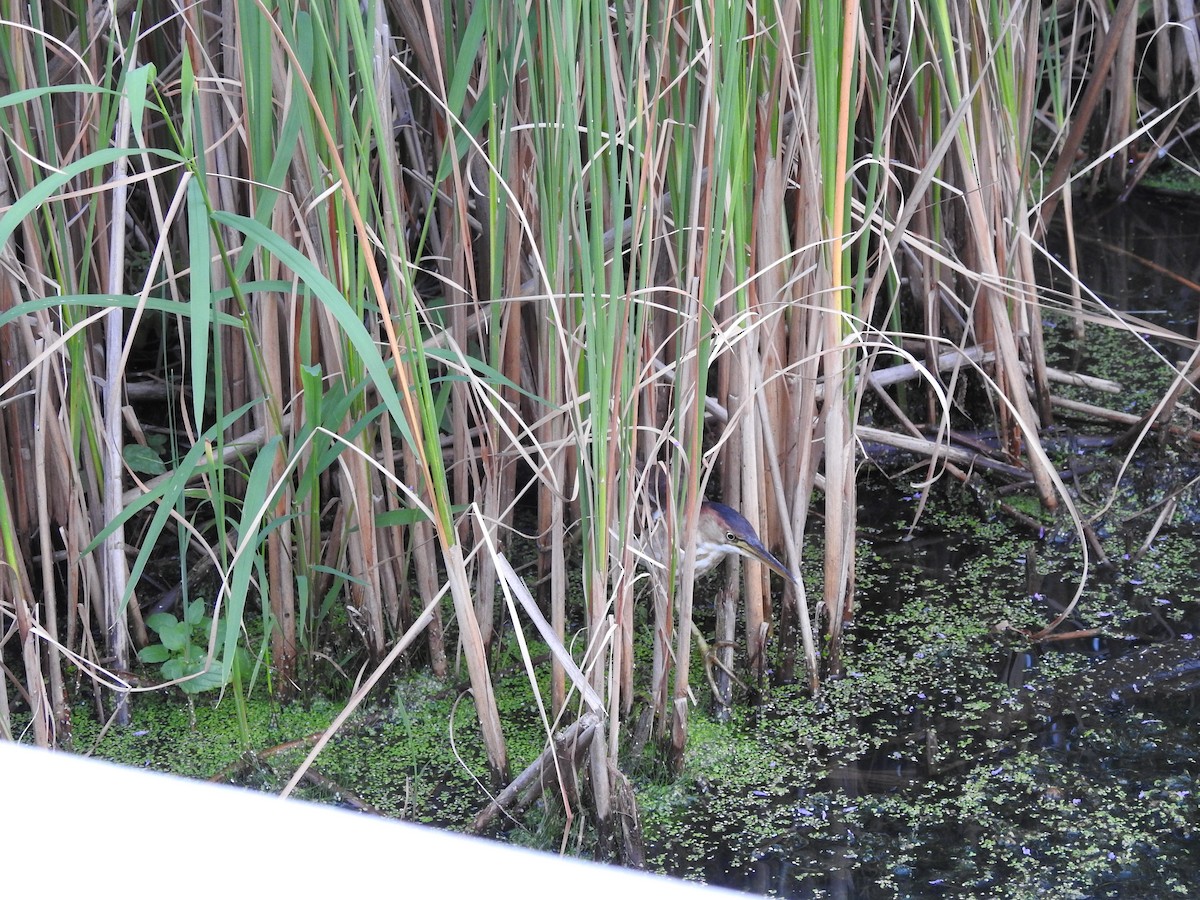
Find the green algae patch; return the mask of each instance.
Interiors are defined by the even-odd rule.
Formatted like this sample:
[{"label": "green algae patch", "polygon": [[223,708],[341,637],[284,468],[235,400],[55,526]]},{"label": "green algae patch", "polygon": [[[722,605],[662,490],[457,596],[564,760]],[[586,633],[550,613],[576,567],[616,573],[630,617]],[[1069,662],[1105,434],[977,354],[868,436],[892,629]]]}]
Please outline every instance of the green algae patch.
[{"label": "green algae patch", "polygon": [[[300,798],[372,809],[382,814],[462,831],[489,799],[486,751],[479,733],[474,705],[464,684],[415,674],[380,692],[381,696],[354,713],[315,760],[316,784],[302,783],[295,793]],[[233,704],[228,698],[217,704],[200,697],[192,709],[180,702],[177,695],[147,694],[132,703],[133,720],[129,728],[110,728],[103,733],[86,708],[77,709],[74,724],[75,747],[103,759],[203,779],[220,776],[228,782],[267,792],[279,792],[303,762],[315,742],[343,709],[344,703],[322,700],[307,704],[254,700],[247,702],[251,751],[245,752]],[[497,678],[497,695],[514,773],[529,764],[545,747],[545,734],[524,668],[510,666],[510,674]],[[535,669],[540,687],[548,694],[548,664]]]},{"label": "green algae patch", "polygon": [[[369,728],[333,742],[319,760],[324,771],[341,783],[349,785],[383,813],[456,830],[468,828],[475,814],[488,803],[495,786],[489,784],[486,753],[480,734],[474,706],[465,688],[429,677],[416,677],[395,685],[389,706]],[[496,693],[513,775],[529,764],[543,750],[545,740],[529,680],[523,671],[512,670],[512,674],[496,679]]]},{"label": "green algae patch", "polygon": [[[152,693],[138,696],[131,705],[132,721],[127,728],[111,727],[104,732],[86,707],[77,708],[73,721],[73,740],[76,751],[88,752],[98,758],[136,767],[164,771],[195,778],[211,778],[243,758],[242,736],[232,701],[227,698],[219,703],[199,700],[192,709],[165,694]],[[264,749],[306,737],[327,727],[341,707],[336,704],[320,700],[305,704],[296,703],[283,705],[263,700],[253,700],[246,703],[252,746]]]}]

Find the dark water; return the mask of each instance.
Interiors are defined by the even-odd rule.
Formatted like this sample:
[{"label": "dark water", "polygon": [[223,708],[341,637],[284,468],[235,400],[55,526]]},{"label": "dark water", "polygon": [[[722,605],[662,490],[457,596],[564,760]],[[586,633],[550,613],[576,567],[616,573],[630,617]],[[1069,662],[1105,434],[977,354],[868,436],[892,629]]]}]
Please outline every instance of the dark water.
[{"label": "dark water", "polygon": [[[1200,207],[1193,202],[1145,194],[1122,204],[1076,204],[1077,254],[1081,278],[1109,308],[1172,328],[1189,337],[1196,337],[1200,276]],[[1069,292],[1067,277],[1048,267],[1042,284],[1050,291]],[[1055,258],[1066,264],[1068,259],[1066,237],[1060,229],[1051,235],[1050,248]]]},{"label": "dark water", "polygon": [[[1058,632],[1094,630],[1073,640],[1034,643],[1002,628],[1004,622],[1033,631],[1071,604],[1081,577],[1077,539],[1067,526],[1031,538],[973,506],[950,486],[915,533],[905,532],[914,507],[902,480],[877,479],[864,487],[862,520],[878,529],[865,534],[860,568],[860,611],[850,637],[848,686],[835,683],[815,702],[784,686],[736,722],[729,769],[699,784],[679,826],[651,840],[650,857],[668,872],[754,893],[793,897],[1200,897],[1200,574],[1200,535],[1194,490],[1181,493],[1172,522],[1142,549],[1164,492],[1200,472],[1194,452],[1185,446],[1133,461],[1115,504],[1093,522],[1113,564],[1091,569],[1085,597]],[[1154,200],[1107,208],[1078,208],[1082,276],[1109,307],[1194,338],[1198,305],[1200,213],[1180,203]],[[1071,486],[1091,498],[1122,460],[1116,452],[1099,474]],[[1056,363],[1089,368],[1093,356],[1067,342]],[[1186,359],[1188,349],[1155,340],[1167,359]],[[758,763],[764,766],[757,783],[741,776]],[[986,527],[977,534],[961,523],[973,517]],[[1062,290],[1063,279],[1047,275],[1048,290]]]}]

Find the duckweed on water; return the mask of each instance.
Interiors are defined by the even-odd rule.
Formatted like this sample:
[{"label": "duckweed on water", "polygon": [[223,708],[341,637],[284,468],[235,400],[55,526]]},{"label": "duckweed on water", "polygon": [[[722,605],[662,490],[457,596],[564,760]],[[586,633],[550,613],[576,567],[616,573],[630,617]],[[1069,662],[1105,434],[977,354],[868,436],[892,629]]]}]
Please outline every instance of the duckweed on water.
[{"label": "duckweed on water", "polygon": [[[456,704],[460,692],[429,676],[414,676],[396,685],[386,705],[377,704],[353,716],[319,756],[315,766],[323,776],[386,815],[463,830],[486,800],[486,758],[469,695]],[[246,764],[230,703],[196,703],[193,723],[187,708],[162,695],[148,695],[133,704],[133,723],[129,729],[110,729],[96,747],[97,757],[197,778],[208,778],[229,768],[238,770],[237,783],[274,793],[280,790],[311,748],[311,741]],[[280,706],[269,701],[252,701],[248,704],[253,746],[259,752],[325,731],[343,705],[327,701]],[[512,763],[517,772],[543,749],[527,681],[523,673],[505,681],[502,710]],[[75,739],[78,748],[93,746],[100,729],[85,709],[76,714]],[[297,796],[338,803],[326,790],[301,787]]]},{"label": "duckweed on water", "polygon": [[[1073,594],[1080,556],[1071,544],[1033,543],[996,521],[973,533],[949,506],[933,507],[927,530],[946,529],[943,541],[878,553],[864,547],[859,614],[846,649],[847,678],[828,683],[815,701],[792,688],[777,689],[758,711],[741,710],[728,725],[695,727],[682,783],[645,789],[655,864],[662,869],[744,889],[790,896],[1123,897],[1188,896],[1194,883],[1198,717],[1189,693],[1146,709],[1115,703],[1087,675],[1097,666],[1096,642],[1046,649],[992,628],[998,622],[1036,630]],[[1077,612],[1078,627],[1096,623],[1118,638],[1128,626],[1146,627],[1148,592],[1184,626],[1195,627],[1195,540],[1176,534],[1156,542],[1148,556],[1088,588]]]},{"label": "duckweed on water", "polygon": [[[197,701],[193,712],[173,698],[160,694],[140,695],[132,705],[133,722],[128,728],[111,728],[100,738],[101,730],[87,707],[77,707],[73,721],[73,744],[80,753],[93,750],[97,757],[128,765],[205,779],[238,762],[242,755],[242,745],[232,701]],[[267,701],[252,701],[247,708],[253,747],[266,748],[304,737],[327,726],[340,709],[337,704],[320,700],[307,704],[280,705]]]}]

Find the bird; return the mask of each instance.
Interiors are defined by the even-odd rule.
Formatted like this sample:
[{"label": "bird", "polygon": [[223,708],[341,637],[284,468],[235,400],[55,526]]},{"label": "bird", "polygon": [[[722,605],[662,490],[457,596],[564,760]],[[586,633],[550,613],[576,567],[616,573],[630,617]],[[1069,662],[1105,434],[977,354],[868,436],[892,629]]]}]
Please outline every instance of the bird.
[{"label": "bird", "polygon": [[[795,575],[765,547],[751,523],[740,513],[726,504],[704,499],[700,506],[696,537],[694,576],[698,577],[714,568],[730,556],[736,555],[759,561],[798,589],[799,583]],[[639,543],[645,554],[657,563],[656,614],[670,616],[669,607],[664,605],[666,596],[665,573],[669,563],[668,532],[665,510],[668,496],[668,481],[661,471],[651,479],[650,501],[651,511],[649,526]],[[722,668],[734,682],[740,684],[735,674],[714,653],[695,621],[690,621],[690,631],[700,649],[707,679],[715,697],[720,700],[724,695],[714,676],[713,665]],[[679,547],[678,554],[682,556],[685,548]],[[657,666],[665,665],[665,656]]]},{"label": "bird", "polygon": [[720,502],[706,500],[701,503],[697,535],[695,574],[700,575],[713,568],[729,556],[735,554],[758,561],[794,585],[797,581],[792,572],[764,546],[754,529],[747,519],[734,509]]},{"label": "bird", "polygon": [[[751,523],[741,514],[726,504],[706,499],[702,500],[696,532],[695,577],[704,574],[732,555],[739,555],[760,562],[792,584],[797,585],[797,579],[789,569],[765,547]],[[664,566],[669,563],[664,511],[665,501],[669,487],[665,474],[661,470],[651,477],[651,501],[652,511],[648,539],[642,544],[652,559]],[[681,558],[684,549],[680,546],[679,553]]]}]

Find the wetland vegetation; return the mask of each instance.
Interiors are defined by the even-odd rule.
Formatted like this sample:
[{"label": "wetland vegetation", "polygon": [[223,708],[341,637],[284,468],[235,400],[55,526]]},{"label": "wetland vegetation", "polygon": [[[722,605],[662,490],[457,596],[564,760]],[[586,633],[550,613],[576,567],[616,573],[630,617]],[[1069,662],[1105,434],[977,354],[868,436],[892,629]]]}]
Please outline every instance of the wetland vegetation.
[{"label": "wetland vegetation", "polygon": [[[1196,673],[1197,286],[1194,208],[1153,202],[1169,224],[1139,235],[1138,187],[1165,169],[1195,173],[1196,21],[1164,6],[950,2],[809,4],[286,2],[123,0],[102,8],[15,6],[0,23],[0,737],[113,758],[786,896],[1185,896],[1195,883]],[[706,496],[738,508],[799,582],[786,585],[736,558],[694,584],[696,518]],[[665,572],[642,551],[654,520],[674,535]]]}]

